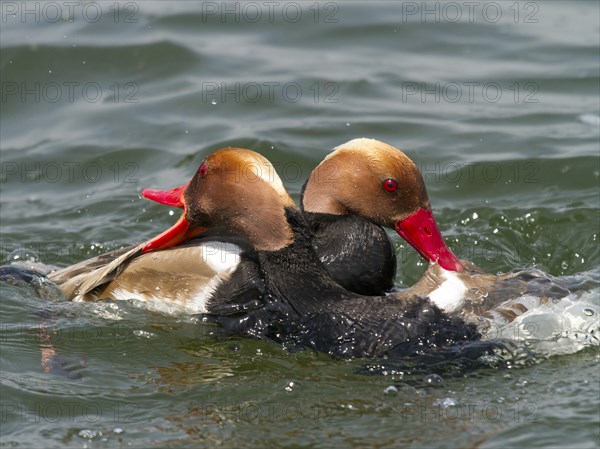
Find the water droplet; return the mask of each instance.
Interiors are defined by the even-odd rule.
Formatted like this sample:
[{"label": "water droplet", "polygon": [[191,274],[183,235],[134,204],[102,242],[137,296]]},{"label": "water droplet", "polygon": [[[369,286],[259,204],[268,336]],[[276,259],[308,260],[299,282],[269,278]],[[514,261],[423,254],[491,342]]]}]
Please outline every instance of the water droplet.
[{"label": "water droplet", "polygon": [[585,315],[589,316],[593,316],[594,315],[594,311],[590,309],[584,309],[584,311]]},{"label": "water droplet", "polygon": [[134,330],[133,333],[136,336],[148,339],[152,338],[155,335],[150,332],[145,331],[141,330]]},{"label": "water droplet", "polygon": [[349,121],[348,123],[347,121],[346,126],[349,127],[350,125]]},{"label": "water droplet", "polygon": [[211,104],[214,105],[218,104],[217,103],[216,99],[212,99],[214,100],[211,100]]},{"label": "water droplet", "polygon": [[447,408],[456,406],[458,403],[455,399],[448,397],[447,398],[439,399],[435,401],[434,400],[434,405],[440,406],[443,408]]},{"label": "water droplet", "polygon": [[285,390],[289,392],[293,391],[294,385],[295,385],[293,381],[290,381],[285,388]]},{"label": "water droplet", "polygon": [[160,287],[158,286],[156,286],[155,289],[156,291],[160,291]]},{"label": "water droplet", "polygon": [[498,229],[496,227],[493,231],[493,234],[497,234],[498,233]]},{"label": "water droplet", "polygon": [[387,394],[397,393],[398,391],[397,387],[396,387],[392,385],[390,386],[389,386],[384,389],[384,393]]},{"label": "water droplet", "polygon": [[113,433],[118,434],[120,434],[124,432],[125,431],[121,428],[118,427],[113,429]]},{"label": "water droplet", "polygon": [[478,215],[475,211],[472,215],[473,220],[474,219],[477,219],[478,217]]},{"label": "water droplet", "polygon": [[51,74],[52,72],[52,70],[50,70],[47,72]]},{"label": "water droplet", "polygon": [[443,383],[443,378],[440,376],[436,374],[431,374],[424,377],[423,381],[428,384],[433,385],[438,385],[442,383]]},{"label": "water droplet", "polygon": [[561,267],[564,271],[565,270],[568,268],[568,263],[566,261],[562,261],[561,263]]},{"label": "water droplet", "polygon": [[80,437],[88,439],[92,439],[102,435],[102,432],[89,429],[82,429],[78,434]]},{"label": "water droplet", "polygon": [[37,252],[33,250],[21,247],[16,249],[9,254],[8,259],[10,261],[18,261],[31,262],[33,263],[42,261]]},{"label": "water droplet", "polygon": [[476,288],[474,289],[473,290],[473,300],[478,302],[481,303],[488,297],[489,293],[488,291],[482,288]]},{"label": "water droplet", "polygon": [[172,216],[174,215],[174,211],[170,210],[172,211],[169,211],[169,215]]}]

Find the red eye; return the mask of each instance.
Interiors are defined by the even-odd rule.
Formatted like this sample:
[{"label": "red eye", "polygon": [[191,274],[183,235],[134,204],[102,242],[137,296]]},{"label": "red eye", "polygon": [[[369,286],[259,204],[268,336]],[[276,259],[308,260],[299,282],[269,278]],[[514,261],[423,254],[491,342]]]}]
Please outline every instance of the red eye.
[{"label": "red eye", "polygon": [[384,189],[389,192],[394,192],[398,187],[398,183],[396,180],[389,178],[384,181],[383,184]]},{"label": "red eye", "polygon": [[201,177],[202,178],[206,177],[207,173],[207,168],[206,164],[202,164],[200,168],[199,169],[199,174]]}]

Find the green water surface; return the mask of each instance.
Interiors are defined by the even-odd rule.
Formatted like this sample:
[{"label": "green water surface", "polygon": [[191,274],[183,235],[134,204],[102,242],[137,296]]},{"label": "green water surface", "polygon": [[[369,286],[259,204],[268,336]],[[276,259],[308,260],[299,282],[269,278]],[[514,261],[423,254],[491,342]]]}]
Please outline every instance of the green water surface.
[{"label": "green water surface", "polygon": [[[42,262],[64,266],[126,244],[143,241],[174,222],[173,210],[139,199],[142,187],[169,188],[186,182],[204,156],[223,146],[247,146],[269,157],[296,201],[307,174],[334,147],[355,137],[374,137],[402,149],[420,165],[441,231],[454,251],[492,273],[532,266],[554,276],[596,271],[600,260],[600,10],[598,2],[406,2],[99,2],[1,2],[0,35],[1,262],[35,251]],[[292,354],[265,342],[214,337],[212,328],[189,317],[166,317],[127,303],[77,304],[44,302],[24,288],[1,285],[0,446],[29,448],[272,447],[448,447],[488,448],[529,447],[593,448],[600,446],[600,359],[597,347],[501,369],[479,370],[460,377],[432,377],[398,373],[373,377],[356,373],[362,361],[338,361],[307,351]],[[416,253],[393,234],[399,257],[397,286],[411,286],[426,268]],[[51,376],[43,371],[44,331],[49,333],[68,370]]]}]

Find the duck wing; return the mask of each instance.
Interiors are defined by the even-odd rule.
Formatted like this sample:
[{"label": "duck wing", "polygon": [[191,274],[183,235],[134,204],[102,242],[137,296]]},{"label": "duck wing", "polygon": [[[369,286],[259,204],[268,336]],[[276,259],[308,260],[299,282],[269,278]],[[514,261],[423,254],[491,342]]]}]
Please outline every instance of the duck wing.
[{"label": "duck wing", "polygon": [[81,262],[54,272],[49,275],[48,279],[58,285],[68,299],[78,301],[94,299],[93,291],[99,287],[115,279],[132,260],[141,255],[144,244],[136,245],[115,250]]}]

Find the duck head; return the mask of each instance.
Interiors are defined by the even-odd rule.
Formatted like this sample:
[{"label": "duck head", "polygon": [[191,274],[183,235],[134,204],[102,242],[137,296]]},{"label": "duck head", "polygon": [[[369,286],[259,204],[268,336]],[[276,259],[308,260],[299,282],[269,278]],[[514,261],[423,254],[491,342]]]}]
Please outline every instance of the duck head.
[{"label": "duck head", "polygon": [[178,207],[184,210],[182,215],[174,226],[147,242],[143,249],[144,253],[174,246],[192,237],[200,234],[208,228],[219,228],[225,231],[243,235],[256,250],[277,250],[289,245],[293,240],[293,233],[286,219],[285,209],[296,207],[271,163],[263,156],[251,150],[239,148],[224,148],[206,157],[190,181],[185,185],[166,191],[146,189],[142,192],[142,196],[162,204]]},{"label": "duck head", "polygon": [[421,254],[430,263],[437,262],[443,268],[450,271],[464,271],[464,266],[445,244],[434,218],[422,175],[413,161],[401,151],[378,140],[362,138],[352,140],[338,147],[322,161],[320,165],[313,170],[305,186],[302,202],[304,211],[338,215],[355,214],[381,226],[392,228]]}]

